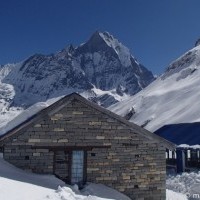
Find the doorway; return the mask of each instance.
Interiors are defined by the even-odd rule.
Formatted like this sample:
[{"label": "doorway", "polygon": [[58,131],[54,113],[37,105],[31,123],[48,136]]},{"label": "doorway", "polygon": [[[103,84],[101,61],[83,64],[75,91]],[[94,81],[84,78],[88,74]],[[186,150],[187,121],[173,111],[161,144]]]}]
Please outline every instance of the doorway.
[{"label": "doorway", "polygon": [[73,184],[71,185],[77,184],[80,188],[85,184],[87,175],[86,176],[87,172],[87,151],[85,150],[79,149],[77,150],[70,149],[66,150],[58,150],[54,151],[54,167],[53,169],[55,176],[62,180],[68,184]]},{"label": "doorway", "polygon": [[55,151],[54,154],[54,172],[55,176],[64,181],[65,182],[69,182],[69,153],[65,151]]}]

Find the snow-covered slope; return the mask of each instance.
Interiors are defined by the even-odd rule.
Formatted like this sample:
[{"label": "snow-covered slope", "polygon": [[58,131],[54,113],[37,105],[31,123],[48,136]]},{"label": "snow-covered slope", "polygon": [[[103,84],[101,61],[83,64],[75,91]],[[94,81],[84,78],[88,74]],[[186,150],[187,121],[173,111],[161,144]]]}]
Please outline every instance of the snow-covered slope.
[{"label": "snow-covered slope", "polygon": [[126,100],[115,104],[108,108],[112,111],[125,117],[131,121],[143,126],[150,131],[154,131],[163,126],[167,124],[174,124],[181,123],[196,122],[200,121],[200,101],[199,103],[200,95],[200,46],[197,42],[197,46],[186,53],[175,61],[169,66],[164,74],[159,77],[147,87],[132,97],[130,97]]}]

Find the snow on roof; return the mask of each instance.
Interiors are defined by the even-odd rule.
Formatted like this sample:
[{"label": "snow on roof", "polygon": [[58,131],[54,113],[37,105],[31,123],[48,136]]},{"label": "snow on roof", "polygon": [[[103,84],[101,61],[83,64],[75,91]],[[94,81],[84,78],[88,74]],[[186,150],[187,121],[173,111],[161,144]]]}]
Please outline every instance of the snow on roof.
[{"label": "snow on roof", "polygon": [[195,149],[200,149],[200,145],[190,145],[186,144],[182,144],[177,146],[179,148]]},{"label": "snow on roof", "polygon": [[[1,130],[1,134],[0,139],[1,141],[7,138],[20,131],[24,131],[28,124],[32,123],[42,115],[40,112],[37,116],[33,114],[35,114],[41,110],[45,108],[44,112],[48,112],[49,111],[45,109],[57,109],[63,105],[64,103],[69,102],[74,99],[78,100],[83,103],[99,111],[100,112],[105,114],[117,120],[121,123],[133,130],[136,133],[156,142],[157,142],[169,149],[173,149],[175,148],[175,144],[153,133],[152,133],[137,125],[128,121],[124,118],[92,102],[91,102],[83,97],[76,93],[72,93],[72,94],[66,96],[62,98],[60,96],[59,98],[51,99],[44,103],[39,103],[32,106],[24,112],[20,116],[16,118],[7,124],[7,126],[2,129]],[[53,108],[48,106],[50,105],[54,107]]]},{"label": "snow on roof", "polygon": [[23,111],[12,120],[10,121],[1,128],[0,129],[0,135],[2,135],[6,133],[14,128],[20,124],[24,122],[43,109],[48,107],[60,99],[64,97],[62,96],[59,97],[50,99],[45,102],[39,102],[31,106],[25,110]]}]

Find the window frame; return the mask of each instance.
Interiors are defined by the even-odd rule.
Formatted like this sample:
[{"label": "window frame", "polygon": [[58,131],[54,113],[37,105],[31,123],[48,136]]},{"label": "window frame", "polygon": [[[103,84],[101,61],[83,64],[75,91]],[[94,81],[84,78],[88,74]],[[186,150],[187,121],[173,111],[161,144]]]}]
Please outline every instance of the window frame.
[{"label": "window frame", "polygon": [[69,176],[69,184],[72,185],[72,164],[73,160],[72,155],[73,157],[73,151],[83,151],[83,179],[81,184],[77,186],[82,187],[87,181],[87,150],[81,149],[74,149],[70,151],[69,152],[69,166],[68,170]]}]

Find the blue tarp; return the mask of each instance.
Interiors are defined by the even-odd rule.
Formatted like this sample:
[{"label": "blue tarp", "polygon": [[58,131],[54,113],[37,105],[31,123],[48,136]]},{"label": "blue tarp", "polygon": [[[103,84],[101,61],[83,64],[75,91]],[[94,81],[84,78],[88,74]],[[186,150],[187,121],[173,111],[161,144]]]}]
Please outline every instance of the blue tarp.
[{"label": "blue tarp", "polygon": [[156,131],[154,132],[158,135],[178,145],[180,144],[184,144],[193,145],[200,144],[200,122],[195,122],[197,123],[188,123],[176,124],[166,125],[162,127]]}]

